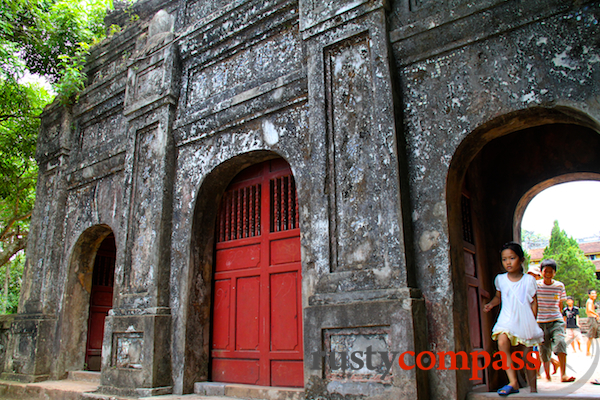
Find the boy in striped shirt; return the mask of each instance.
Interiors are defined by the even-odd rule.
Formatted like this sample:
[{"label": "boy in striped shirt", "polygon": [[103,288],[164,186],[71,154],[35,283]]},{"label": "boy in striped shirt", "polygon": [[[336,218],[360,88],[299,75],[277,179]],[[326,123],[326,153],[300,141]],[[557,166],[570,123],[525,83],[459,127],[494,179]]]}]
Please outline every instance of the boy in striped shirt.
[{"label": "boy in striped shirt", "polygon": [[571,382],[576,379],[566,375],[566,355],[567,349],[565,339],[565,323],[563,319],[561,311],[563,307],[563,303],[567,300],[564,284],[553,279],[556,273],[557,265],[555,261],[551,259],[547,259],[542,261],[540,266],[543,279],[537,281],[537,290],[538,308],[537,321],[540,327],[544,332],[544,341],[540,347],[540,355],[543,362],[547,380],[551,381],[550,370],[549,371],[551,354],[553,352],[558,356],[562,382]]}]

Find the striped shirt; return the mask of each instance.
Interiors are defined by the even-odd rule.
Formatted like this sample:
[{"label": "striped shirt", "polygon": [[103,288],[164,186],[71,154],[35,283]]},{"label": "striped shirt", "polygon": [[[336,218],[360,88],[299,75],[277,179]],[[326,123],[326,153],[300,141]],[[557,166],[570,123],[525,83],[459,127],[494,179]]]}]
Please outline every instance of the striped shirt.
[{"label": "striped shirt", "polygon": [[563,321],[559,302],[561,301],[566,302],[566,291],[563,283],[555,280],[554,279],[551,285],[546,285],[543,279],[537,280],[537,293],[538,307],[537,322],[539,323],[556,321],[557,320]]}]

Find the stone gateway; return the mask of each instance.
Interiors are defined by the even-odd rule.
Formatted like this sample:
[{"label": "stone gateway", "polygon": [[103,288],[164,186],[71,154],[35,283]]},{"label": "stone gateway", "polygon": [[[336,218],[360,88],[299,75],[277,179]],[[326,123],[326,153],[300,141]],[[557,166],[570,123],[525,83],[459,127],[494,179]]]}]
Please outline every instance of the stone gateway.
[{"label": "stone gateway", "polygon": [[2,378],[27,382],[64,378],[68,372],[86,369],[101,371],[100,393],[131,396],[191,393],[221,382],[303,389],[306,399],[463,399],[471,390],[496,390],[506,375],[488,366],[472,379],[472,364],[483,365],[484,357],[469,359],[469,369],[432,368],[422,356],[418,362],[428,368],[401,368],[396,359],[413,366],[419,353],[495,354],[490,332],[495,316],[481,311],[494,292],[493,278],[502,271],[498,250],[508,240],[519,240],[522,215],[533,195],[556,183],[585,179],[600,180],[600,5],[595,1],[533,0],[143,0],[109,14],[105,24],[124,28],[93,49],[87,64],[88,84],[73,107],[49,106],[43,114],[37,152],[40,172],[19,310],[11,326]]}]

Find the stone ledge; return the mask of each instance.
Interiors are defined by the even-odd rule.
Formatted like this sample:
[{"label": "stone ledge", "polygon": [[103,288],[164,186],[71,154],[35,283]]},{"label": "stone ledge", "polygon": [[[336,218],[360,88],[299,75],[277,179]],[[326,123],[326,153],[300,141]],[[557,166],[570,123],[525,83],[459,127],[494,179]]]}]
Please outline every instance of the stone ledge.
[{"label": "stone ledge", "polygon": [[76,381],[89,382],[93,383],[100,384],[100,376],[101,376],[100,372],[90,371],[68,371],[68,379],[71,380]]},{"label": "stone ledge", "polygon": [[234,384],[214,382],[196,382],[194,385],[194,393],[203,396],[210,396],[229,397],[249,399],[282,400],[304,400],[304,389],[298,388],[272,387],[259,386],[239,384]]}]

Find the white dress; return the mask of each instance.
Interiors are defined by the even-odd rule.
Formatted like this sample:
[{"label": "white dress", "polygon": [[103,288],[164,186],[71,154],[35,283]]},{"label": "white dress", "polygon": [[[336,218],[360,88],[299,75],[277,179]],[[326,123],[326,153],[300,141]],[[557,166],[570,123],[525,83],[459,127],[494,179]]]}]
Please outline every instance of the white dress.
[{"label": "white dress", "polygon": [[492,330],[492,339],[497,340],[498,335],[505,333],[510,340],[513,346],[520,343],[528,347],[539,345],[543,340],[544,335],[538,324],[531,308],[531,303],[536,293],[537,287],[535,278],[525,273],[519,281],[513,282],[508,278],[507,273],[496,275],[495,282],[496,289],[501,292],[501,310],[497,321]]}]

